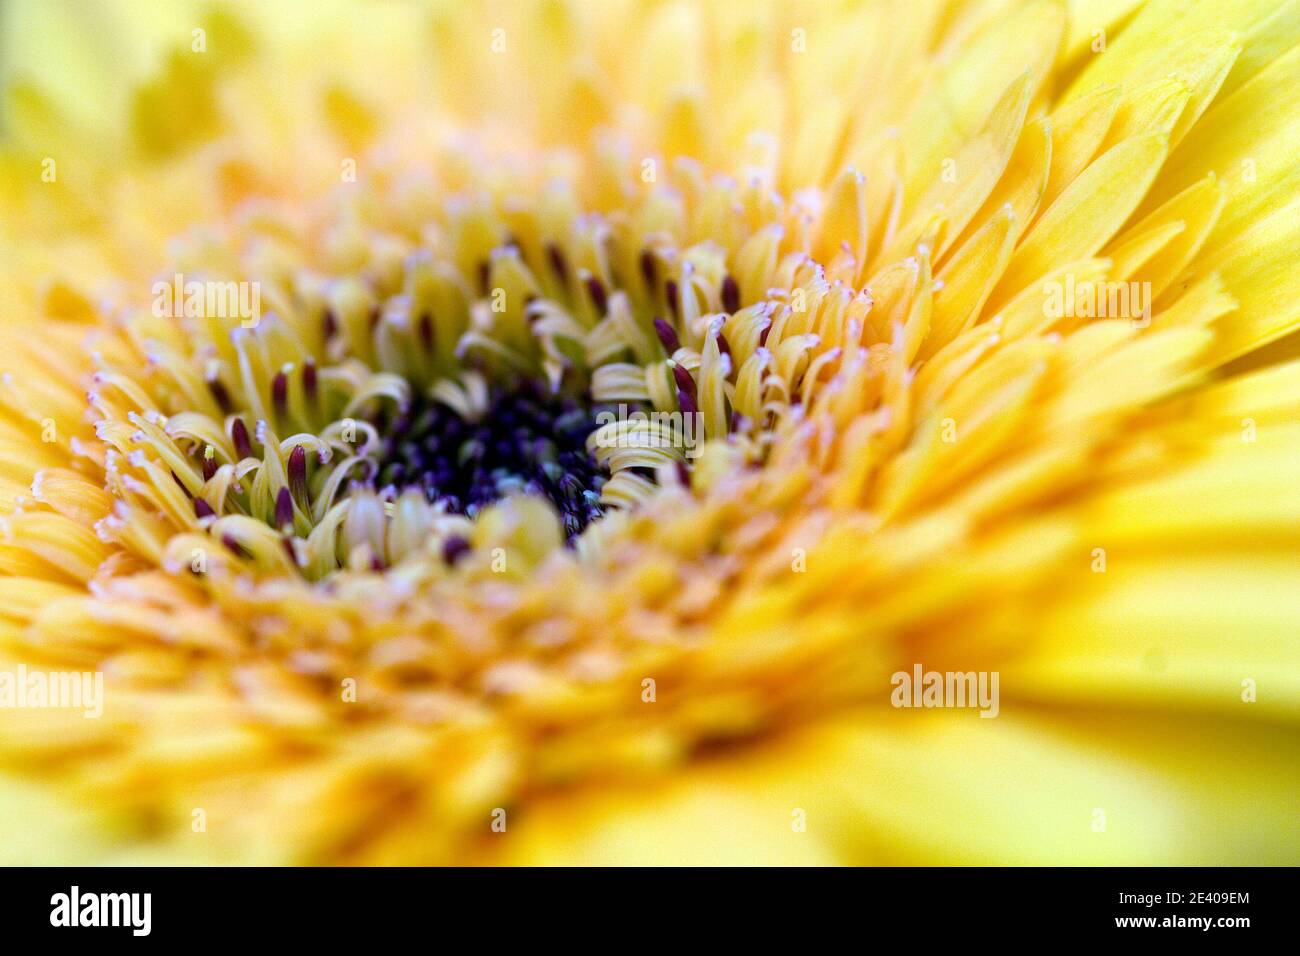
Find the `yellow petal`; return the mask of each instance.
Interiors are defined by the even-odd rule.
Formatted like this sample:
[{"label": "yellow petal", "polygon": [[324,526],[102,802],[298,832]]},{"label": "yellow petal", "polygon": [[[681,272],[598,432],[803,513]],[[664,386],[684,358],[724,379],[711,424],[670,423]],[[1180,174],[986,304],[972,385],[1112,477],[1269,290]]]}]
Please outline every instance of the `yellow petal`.
[{"label": "yellow petal", "polygon": [[975,319],[1010,257],[1015,237],[1016,214],[1009,203],[958,250],[937,277],[944,284],[935,294],[929,334],[920,353],[922,359],[929,357],[967,328]]},{"label": "yellow petal", "polygon": [[1116,232],[1144,195],[1165,156],[1168,139],[1160,133],[1138,135],[1113,148],[1093,162],[1060,196],[1033,227],[1014,254],[1006,272],[993,295],[995,307],[1059,264],[1092,255]]}]

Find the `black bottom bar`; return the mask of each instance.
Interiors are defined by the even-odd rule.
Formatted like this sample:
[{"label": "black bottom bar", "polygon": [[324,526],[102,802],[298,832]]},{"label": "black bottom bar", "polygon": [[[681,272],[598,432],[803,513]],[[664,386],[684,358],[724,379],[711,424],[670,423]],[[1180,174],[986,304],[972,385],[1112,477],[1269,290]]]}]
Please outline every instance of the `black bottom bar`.
[{"label": "black bottom bar", "polygon": [[[813,941],[832,931],[866,942],[881,933],[916,932],[918,945],[953,938],[975,943],[1067,937],[1184,941],[1195,938],[1228,944],[1260,929],[1277,934],[1290,924],[1293,869],[1118,869],[624,870],[62,869],[8,870],[0,910],[7,941],[59,939],[184,942],[290,942],[296,945],[422,941],[436,947],[475,939],[495,945],[515,934],[529,946],[645,937],[677,942],[762,940],[776,931]],[[622,926],[625,937],[607,935]]]}]

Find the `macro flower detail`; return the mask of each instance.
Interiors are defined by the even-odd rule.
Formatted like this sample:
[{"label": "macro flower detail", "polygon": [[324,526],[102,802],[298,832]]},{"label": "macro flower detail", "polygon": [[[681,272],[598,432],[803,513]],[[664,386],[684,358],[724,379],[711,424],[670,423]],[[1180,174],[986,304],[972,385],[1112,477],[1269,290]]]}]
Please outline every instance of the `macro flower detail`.
[{"label": "macro flower detail", "polygon": [[[0,706],[0,800],[13,861],[264,863],[1294,863],[1300,495],[1300,292],[1294,270],[1300,5],[1292,2],[624,3],[542,0],[519,4],[180,4],[147,27],[131,3],[101,5],[103,55],[78,57],[64,4],[15,3],[0,16],[7,73],[0,227],[0,671],[101,674],[102,714],[55,706]],[[982,698],[953,705],[942,675],[971,674]]]}]

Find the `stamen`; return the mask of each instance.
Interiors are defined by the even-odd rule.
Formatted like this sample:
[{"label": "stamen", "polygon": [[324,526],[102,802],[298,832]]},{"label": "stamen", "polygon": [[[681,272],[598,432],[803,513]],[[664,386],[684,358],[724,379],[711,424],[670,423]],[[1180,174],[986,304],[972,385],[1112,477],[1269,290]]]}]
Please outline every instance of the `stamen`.
[{"label": "stamen", "polygon": [[728,342],[724,334],[719,330],[716,336],[719,348],[720,354],[730,357],[731,355],[731,350]]},{"label": "stamen", "polygon": [[740,297],[738,285],[733,277],[729,273],[723,280],[721,291],[721,297],[724,311],[734,314],[740,307]]},{"label": "stamen", "polygon": [[694,379],[684,367],[675,362],[670,362],[670,366],[674,379],[679,390],[685,392],[693,398],[696,394],[696,384]]},{"label": "stamen", "polygon": [[680,347],[680,342],[674,328],[661,318],[655,316],[653,323],[657,336],[667,352],[671,357]]},{"label": "stamen", "polygon": [[309,503],[308,496],[306,466],[306,451],[302,445],[296,445],[290,454],[287,467],[289,490],[305,511]]},{"label": "stamen", "polygon": [[562,250],[557,243],[548,243],[546,247],[547,255],[552,269],[559,278],[567,284],[568,279],[567,264]]},{"label": "stamen", "polygon": [[606,290],[603,284],[598,277],[592,276],[586,280],[586,287],[598,314],[603,316],[607,313],[608,305],[608,299]]},{"label": "stamen", "polygon": [[291,528],[293,523],[293,500],[288,487],[283,487],[278,491],[275,509],[275,526],[283,531]]},{"label": "stamen", "polygon": [[240,417],[236,417],[232,420],[231,429],[231,435],[237,456],[241,460],[253,456],[252,445],[246,425]]},{"label": "stamen", "polygon": [[318,385],[317,369],[313,360],[307,359],[303,367],[303,385],[305,394],[309,400],[314,401],[317,395]]},{"label": "stamen", "polygon": [[656,282],[657,265],[654,256],[650,250],[644,250],[641,254],[639,262],[642,275],[647,289],[653,290]]},{"label": "stamen", "polygon": [[228,390],[215,374],[207,380],[208,387],[223,415],[229,414],[233,409],[233,405]]},{"label": "stamen", "polygon": [[283,418],[287,411],[287,398],[288,382],[285,369],[281,369],[273,378],[271,391],[273,407],[278,418]]},{"label": "stamen", "polygon": [[453,535],[444,540],[442,551],[443,561],[448,565],[453,565],[464,555],[472,550],[470,543],[461,536]]}]

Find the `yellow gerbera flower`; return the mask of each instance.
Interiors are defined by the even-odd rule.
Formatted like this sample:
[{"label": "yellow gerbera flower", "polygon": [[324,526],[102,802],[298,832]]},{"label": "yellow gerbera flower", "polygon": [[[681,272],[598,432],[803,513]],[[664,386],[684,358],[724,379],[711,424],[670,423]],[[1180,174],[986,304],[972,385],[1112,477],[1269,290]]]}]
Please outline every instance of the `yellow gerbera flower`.
[{"label": "yellow gerbera flower", "polygon": [[1300,360],[1300,273],[1292,267],[1300,224],[1300,3],[1005,0],[866,2],[561,2],[481,4],[80,4],[51,0],[3,6],[5,137],[0,159],[0,847],[7,862],[574,863],[1295,863],[1300,701]]}]

